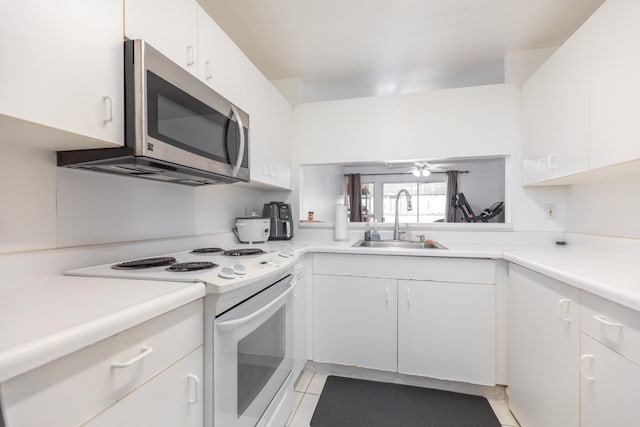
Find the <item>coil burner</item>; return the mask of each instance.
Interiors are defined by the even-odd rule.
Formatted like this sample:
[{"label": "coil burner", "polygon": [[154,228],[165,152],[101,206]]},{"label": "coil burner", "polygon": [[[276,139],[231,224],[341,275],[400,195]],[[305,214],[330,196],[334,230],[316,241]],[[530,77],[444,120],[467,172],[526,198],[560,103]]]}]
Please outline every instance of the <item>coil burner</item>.
[{"label": "coil burner", "polygon": [[176,259],[173,257],[155,257],[153,258],[148,258],[123,262],[112,266],[113,269],[128,270],[144,269],[149,268],[163,266],[167,266],[175,263]]}]

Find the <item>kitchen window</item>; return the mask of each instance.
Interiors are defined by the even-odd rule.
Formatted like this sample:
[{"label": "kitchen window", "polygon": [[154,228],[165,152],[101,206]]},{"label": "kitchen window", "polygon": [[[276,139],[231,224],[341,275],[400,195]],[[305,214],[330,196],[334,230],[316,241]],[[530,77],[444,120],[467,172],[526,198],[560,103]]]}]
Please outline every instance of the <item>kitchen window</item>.
[{"label": "kitchen window", "polygon": [[406,182],[402,183],[383,183],[383,217],[385,222],[393,222],[395,217],[396,196],[399,191],[404,188],[411,194],[412,200],[413,210],[409,212],[405,196],[401,197],[399,207],[399,221],[403,223],[427,223],[440,222],[444,221],[446,201],[446,182],[429,182],[425,183],[411,182]]}]

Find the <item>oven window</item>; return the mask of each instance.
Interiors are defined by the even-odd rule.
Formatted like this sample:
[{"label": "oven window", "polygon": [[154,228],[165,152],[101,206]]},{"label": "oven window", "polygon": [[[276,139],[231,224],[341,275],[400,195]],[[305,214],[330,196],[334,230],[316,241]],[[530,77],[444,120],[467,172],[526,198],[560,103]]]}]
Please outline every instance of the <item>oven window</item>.
[{"label": "oven window", "polygon": [[243,414],[275,372],[284,359],[286,349],[285,336],[286,332],[285,327],[286,306],[282,308],[256,329],[238,342],[238,357],[237,376],[238,393],[237,400],[238,404],[237,413],[239,417]]}]

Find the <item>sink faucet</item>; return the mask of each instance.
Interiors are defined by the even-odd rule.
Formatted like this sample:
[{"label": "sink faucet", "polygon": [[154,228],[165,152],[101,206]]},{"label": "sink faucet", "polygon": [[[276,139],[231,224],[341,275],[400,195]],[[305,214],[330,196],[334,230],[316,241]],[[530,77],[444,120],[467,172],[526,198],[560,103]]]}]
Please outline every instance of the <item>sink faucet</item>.
[{"label": "sink faucet", "polygon": [[411,196],[409,192],[405,189],[401,189],[396,195],[395,216],[394,231],[393,240],[400,240],[399,221],[399,201],[400,195],[404,193],[407,199],[407,209],[412,212],[412,207]]}]

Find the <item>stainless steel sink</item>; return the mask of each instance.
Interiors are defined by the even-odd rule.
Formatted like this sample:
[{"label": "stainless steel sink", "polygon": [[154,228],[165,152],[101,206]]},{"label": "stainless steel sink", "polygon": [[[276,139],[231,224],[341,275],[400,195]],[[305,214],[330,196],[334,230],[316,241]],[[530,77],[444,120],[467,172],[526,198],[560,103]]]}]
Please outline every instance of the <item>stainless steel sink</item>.
[{"label": "stainless steel sink", "polygon": [[434,241],[430,240],[425,240],[424,242],[416,241],[397,241],[393,240],[371,241],[367,241],[361,240],[357,242],[351,247],[359,247],[382,248],[397,248],[420,249],[448,249],[440,244]]}]

